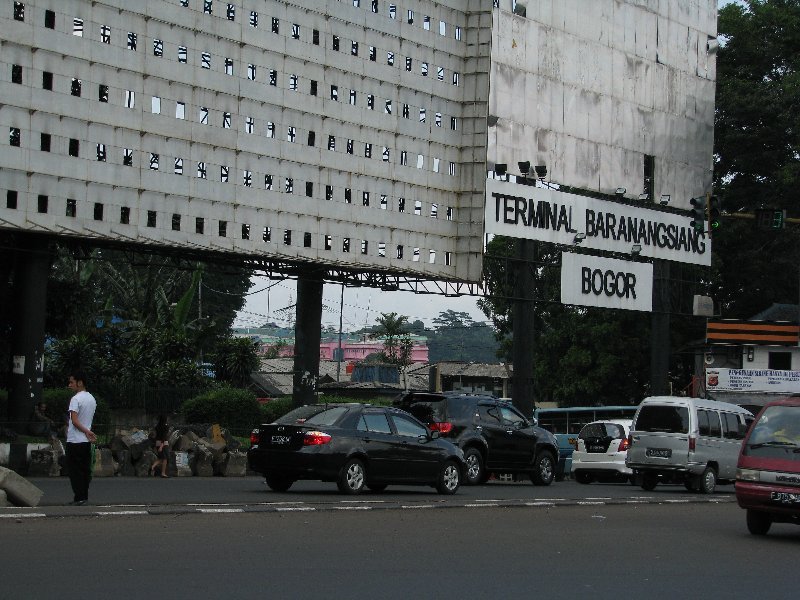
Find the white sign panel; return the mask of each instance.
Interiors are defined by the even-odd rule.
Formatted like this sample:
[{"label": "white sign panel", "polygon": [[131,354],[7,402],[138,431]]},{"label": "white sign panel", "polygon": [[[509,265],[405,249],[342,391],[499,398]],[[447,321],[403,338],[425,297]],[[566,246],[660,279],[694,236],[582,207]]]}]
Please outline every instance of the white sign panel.
[{"label": "white sign panel", "polygon": [[17,374],[23,375],[25,372],[25,361],[26,357],[23,355],[14,355],[12,361],[12,373]]},{"label": "white sign panel", "polygon": [[708,266],[711,261],[711,242],[704,233],[695,231],[690,225],[689,216],[567,193],[552,189],[529,186],[489,178],[487,182],[485,213],[485,233],[569,245],[573,244],[576,234],[586,234],[580,246],[592,249],[629,254],[634,244],[641,246],[641,256]]},{"label": "white sign panel", "polygon": [[706,387],[709,392],[716,391],[767,392],[782,393],[800,393],[800,371],[752,369],[737,369],[709,368],[706,372]]},{"label": "white sign panel", "polygon": [[565,304],[642,311],[652,311],[653,269],[652,264],[627,261],[573,253],[563,252],[562,256],[561,279],[561,302]]}]

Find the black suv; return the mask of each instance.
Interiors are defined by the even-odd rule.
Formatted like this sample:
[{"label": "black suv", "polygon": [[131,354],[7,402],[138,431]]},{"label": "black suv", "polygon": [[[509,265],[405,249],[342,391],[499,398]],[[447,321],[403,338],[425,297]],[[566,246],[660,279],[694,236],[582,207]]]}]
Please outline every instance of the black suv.
[{"label": "black suv", "polygon": [[442,393],[410,392],[399,395],[394,401],[394,405],[414,415],[430,428],[459,446],[463,450],[467,469],[465,483],[472,484],[485,483],[490,473],[501,474],[515,474],[522,473],[529,475],[534,485],[549,485],[553,481],[558,460],[558,443],[554,435],[543,429],[532,425],[511,403],[492,396],[449,392]]}]

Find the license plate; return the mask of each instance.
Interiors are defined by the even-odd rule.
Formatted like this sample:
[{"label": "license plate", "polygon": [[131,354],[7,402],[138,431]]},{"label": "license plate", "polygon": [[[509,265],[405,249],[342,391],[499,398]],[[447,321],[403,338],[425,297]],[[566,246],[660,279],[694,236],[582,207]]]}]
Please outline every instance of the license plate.
[{"label": "license plate", "polygon": [[605,448],[601,445],[590,445],[589,448],[589,452],[600,453],[605,452]]},{"label": "license plate", "polygon": [[648,448],[646,451],[646,456],[654,458],[671,458],[671,449],[666,449]]},{"label": "license plate", "polygon": [[279,445],[288,444],[291,440],[290,436],[285,436],[273,435],[271,439],[273,445],[274,444]]},{"label": "license plate", "polygon": [[771,500],[783,504],[800,504],[800,493],[771,492]]}]

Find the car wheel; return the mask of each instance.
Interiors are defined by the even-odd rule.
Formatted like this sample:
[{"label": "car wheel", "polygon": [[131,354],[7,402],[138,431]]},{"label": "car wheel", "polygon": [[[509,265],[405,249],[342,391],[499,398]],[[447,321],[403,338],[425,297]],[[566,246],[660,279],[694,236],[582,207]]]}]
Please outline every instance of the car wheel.
[{"label": "car wheel", "polygon": [[746,513],[746,521],[749,532],[754,535],[766,535],[771,527],[772,521],[771,517],[768,514],[748,509]]},{"label": "car wheel", "polygon": [[695,483],[695,487],[702,493],[706,494],[710,494],[714,493],[717,481],[717,475],[713,467],[706,467],[706,468]]},{"label": "car wheel", "polygon": [[553,455],[547,451],[541,451],[534,461],[534,470],[531,476],[532,481],[534,485],[550,485],[554,479],[555,467],[555,461]]},{"label": "car wheel", "polygon": [[437,491],[441,494],[450,495],[454,494],[460,486],[461,474],[459,467],[454,461],[446,461],[439,475],[436,486]]},{"label": "car wheel", "polygon": [[582,471],[578,471],[574,473],[574,475],[576,481],[581,484],[590,484],[594,479],[592,475],[588,473]]},{"label": "car wheel", "polygon": [[286,477],[278,476],[266,476],[265,479],[267,486],[272,490],[278,492],[285,492],[291,487],[295,480]]},{"label": "car wheel", "polygon": [[648,491],[653,491],[656,487],[658,483],[658,476],[653,473],[645,473],[642,477],[640,486],[643,490]]},{"label": "car wheel", "polygon": [[388,484],[367,484],[367,486],[371,491],[376,492],[382,492],[386,489],[387,485]]},{"label": "car wheel", "polygon": [[361,460],[353,458],[348,460],[341,469],[337,483],[338,489],[343,493],[356,495],[360,493],[364,488],[366,479],[366,473],[364,465]]},{"label": "car wheel", "polygon": [[475,448],[467,448],[464,453],[464,457],[466,465],[466,472],[465,483],[469,485],[475,485],[483,483],[487,480],[485,472],[483,457],[480,451]]}]

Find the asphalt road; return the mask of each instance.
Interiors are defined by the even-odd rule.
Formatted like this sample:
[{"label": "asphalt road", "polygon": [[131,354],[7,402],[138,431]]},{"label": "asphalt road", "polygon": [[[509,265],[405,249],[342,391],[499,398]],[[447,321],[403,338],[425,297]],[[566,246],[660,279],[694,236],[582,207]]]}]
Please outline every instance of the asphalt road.
[{"label": "asphalt road", "polygon": [[800,527],[777,524],[767,538],[748,535],[742,510],[733,502],[691,503],[468,507],[445,510],[364,510],[213,514],[177,514],[31,519],[0,519],[0,563],[3,572],[0,599],[83,598],[262,598],[405,599],[452,598],[467,599],[506,598],[670,598],[796,598],[796,566],[800,542]]}]

